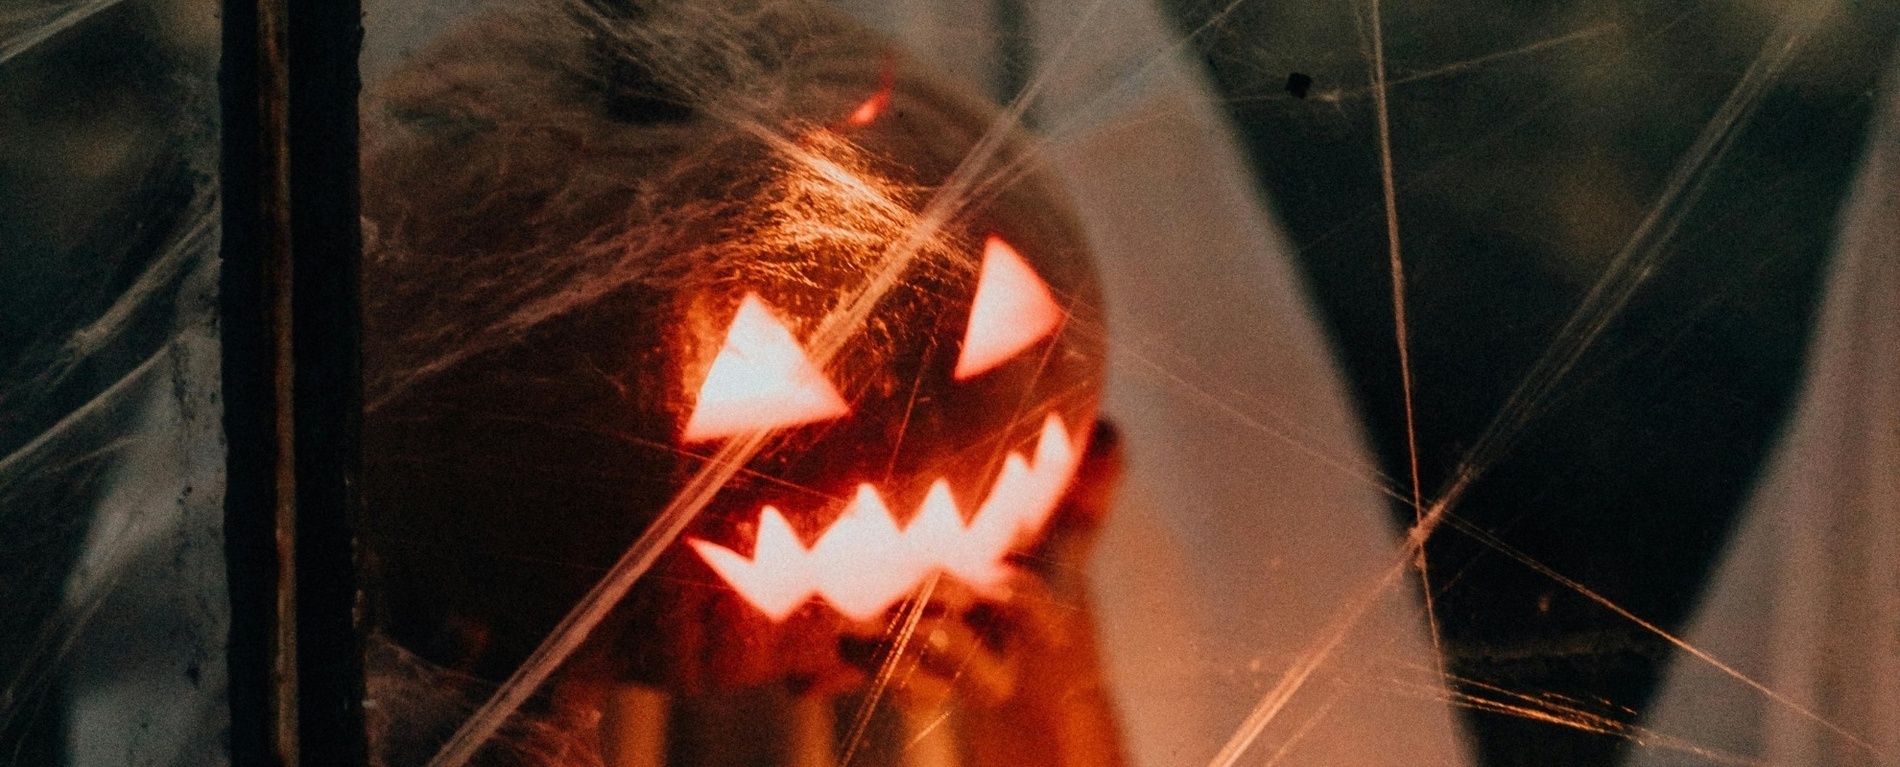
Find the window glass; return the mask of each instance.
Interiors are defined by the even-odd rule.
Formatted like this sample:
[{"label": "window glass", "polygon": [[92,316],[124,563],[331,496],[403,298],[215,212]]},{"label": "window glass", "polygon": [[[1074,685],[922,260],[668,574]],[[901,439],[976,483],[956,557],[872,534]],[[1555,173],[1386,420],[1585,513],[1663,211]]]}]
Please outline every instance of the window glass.
[{"label": "window glass", "polygon": [[[365,572],[372,760],[387,765],[1613,764],[1625,759],[1764,759],[1708,732],[1651,730],[1641,717],[1799,387],[1810,324],[1893,38],[1893,11],[1609,0],[1569,5],[997,0],[782,2],[383,0],[367,3],[363,103]],[[1753,701],[1785,705],[1773,686],[1723,671]]]},{"label": "window glass", "polygon": [[224,763],[227,606],[222,536],[223,461],[216,312],[218,261],[218,5],[204,0],[29,0],[0,10],[0,276],[0,614],[0,757],[12,764],[209,765]]}]

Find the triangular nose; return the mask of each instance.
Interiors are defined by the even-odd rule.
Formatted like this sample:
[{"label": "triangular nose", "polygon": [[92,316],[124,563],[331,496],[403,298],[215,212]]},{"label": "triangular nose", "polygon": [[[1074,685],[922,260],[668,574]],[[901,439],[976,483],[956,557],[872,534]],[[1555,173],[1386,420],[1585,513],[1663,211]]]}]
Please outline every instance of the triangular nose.
[{"label": "triangular nose", "polygon": [[992,235],[986,241],[982,265],[969,322],[954,373],[955,380],[966,380],[996,367],[1053,332],[1062,321],[1064,313],[1046,284],[1011,246],[999,237]]},{"label": "triangular nose", "polygon": [[748,293],[742,300],[725,339],[701,387],[695,407],[685,427],[684,440],[694,442],[836,418],[849,413],[849,406],[806,354],[789,329],[756,294]]}]

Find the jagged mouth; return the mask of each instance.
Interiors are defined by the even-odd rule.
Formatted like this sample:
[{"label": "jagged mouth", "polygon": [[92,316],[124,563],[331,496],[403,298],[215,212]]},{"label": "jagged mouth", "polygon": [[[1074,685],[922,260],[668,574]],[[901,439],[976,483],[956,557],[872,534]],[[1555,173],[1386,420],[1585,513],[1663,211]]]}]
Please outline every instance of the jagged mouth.
[{"label": "jagged mouth", "polygon": [[852,620],[875,618],[934,574],[950,576],[981,591],[996,591],[1009,576],[1008,553],[1034,539],[1054,511],[1076,471],[1083,450],[1057,413],[1046,416],[1030,459],[1012,450],[975,513],[966,523],[944,478],[934,480],[909,524],[901,527],[878,490],[868,483],[861,484],[840,515],[809,547],[802,542],[778,508],[768,505],[761,508],[753,556],[749,559],[723,546],[699,538],[687,542],[740,597],[772,619],[781,622],[815,596]]}]

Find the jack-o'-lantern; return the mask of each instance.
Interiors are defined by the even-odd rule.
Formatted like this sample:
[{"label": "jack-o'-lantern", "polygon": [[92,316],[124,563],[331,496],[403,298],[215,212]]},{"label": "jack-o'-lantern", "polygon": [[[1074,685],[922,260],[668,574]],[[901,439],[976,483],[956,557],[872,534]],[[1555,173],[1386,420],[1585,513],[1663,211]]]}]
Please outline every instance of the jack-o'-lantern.
[{"label": "jack-o'-lantern", "polygon": [[[972,616],[1019,599],[1022,585],[1051,579],[1051,531],[1088,448],[1101,386],[1103,339],[1098,294],[1080,235],[1058,192],[1019,137],[998,131],[994,109],[934,80],[869,35],[817,8],[796,3],[627,5],[591,2],[490,15],[466,24],[373,89],[365,107],[366,337],[365,501],[376,630],[404,659],[466,679],[503,681],[687,485],[737,441],[753,446],[573,659],[542,708],[627,683],[698,697],[774,685],[805,692],[863,676],[852,642],[879,636],[902,604],[933,583],[933,600]],[[431,743],[456,715],[411,720]]]}]

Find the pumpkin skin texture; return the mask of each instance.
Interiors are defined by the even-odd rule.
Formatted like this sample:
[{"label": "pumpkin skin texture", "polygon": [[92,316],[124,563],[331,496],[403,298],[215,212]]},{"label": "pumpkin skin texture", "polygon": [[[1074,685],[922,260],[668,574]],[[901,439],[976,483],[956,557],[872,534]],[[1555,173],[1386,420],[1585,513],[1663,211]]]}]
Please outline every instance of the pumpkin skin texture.
[{"label": "pumpkin skin texture", "polygon": [[[911,523],[934,483],[945,483],[967,523],[1014,453],[1031,456],[1052,415],[1063,424],[1087,476],[1098,473],[1081,453],[1099,404],[1104,353],[1101,301],[1082,235],[1061,193],[1018,135],[1007,134],[953,207],[931,207],[995,123],[995,109],[933,78],[869,34],[819,7],[792,3],[643,6],[578,2],[555,10],[510,10],[469,21],[375,86],[364,100],[365,396],[363,479],[371,619],[377,634],[414,662],[492,684],[510,675],[731,435],[692,439],[687,433],[730,326],[750,299],[769,308],[849,411],[775,429],[566,665],[551,706],[634,682],[692,696],[778,685],[797,691],[833,689],[864,678],[853,638],[881,635],[895,609],[857,618],[816,597],[778,618],[747,601],[688,540],[752,557],[767,505],[779,511],[804,546],[828,532],[862,485],[876,489],[899,527]],[[1004,241],[1061,309],[1060,323],[978,374],[957,375],[986,249]],[[1048,552],[1074,550],[1051,531],[1092,528],[1103,504],[1074,513],[1071,502],[1014,547],[1012,583],[982,588],[944,576],[935,598],[958,610],[1078,578]],[[874,302],[851,302],[887,276]]]}]

